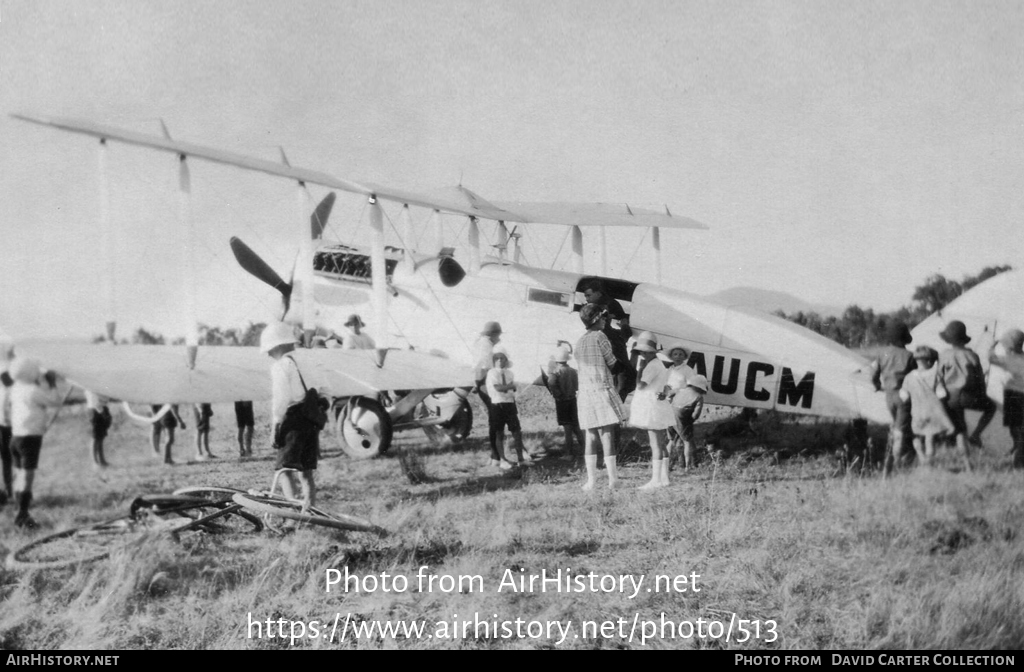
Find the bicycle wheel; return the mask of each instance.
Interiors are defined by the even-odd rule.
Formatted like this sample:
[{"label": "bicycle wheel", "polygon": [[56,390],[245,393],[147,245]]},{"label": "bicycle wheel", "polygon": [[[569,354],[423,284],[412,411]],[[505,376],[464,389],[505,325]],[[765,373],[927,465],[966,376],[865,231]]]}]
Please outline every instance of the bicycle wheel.
[{"label": "bicycle wheel", "polygon": [[181,524],[171,531],[175,533],[195,529],[215,533],[228,532],[261,531],[264,525],[259,517],[246,512],[229,498],[216,501],[195,495],[173,494],[175,495],[143,495],[136,498],[131,505],[131,515],[136,516],[140,510],[145,509],[165,520],[167,516],[176,516],[182,518]]},{"label": "bicycle wheel", "polygon": [[198,497],[214,501],[231,501],[234,494],[241,493],[245,494],[245,491],[240,489],[228,487],[216,486],[187,486],[175,490],[173,494],[194,497]]},{"label": "bicycle wheel", "polygon": [[8,558],[8,566],[13,569],[44,569],[65,567],[95,561],[108,557],[112,551],[125,547],[135,538],[136,522],[129,516],[83,527],[68,529],[33,541],[14,551]]},{"label": "bicycle wheel", "polygon": [[369,521],[359,517],[346,514],[329,514],[312,506],[308,511],[302,511],[302,503],[275,497],[269,497],[244,493],[238,493],[233,496],[233,501],[251,511],[277,516],[297,521],[344,530],[380,532],[380,528]]}]

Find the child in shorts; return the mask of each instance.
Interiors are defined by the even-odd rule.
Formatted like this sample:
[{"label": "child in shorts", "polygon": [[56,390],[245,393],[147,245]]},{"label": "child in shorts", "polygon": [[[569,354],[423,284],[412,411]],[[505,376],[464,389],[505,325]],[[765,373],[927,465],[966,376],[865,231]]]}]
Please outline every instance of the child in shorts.
[{"label": "child in shorts", "polygon": [[555,401],[557,423],[564,429],[564,451],[569,457],[574,455],[573,438],[579,443],[581,452],[584,444],[584,436],[579,426],[576,405],[576,394],[578,390],[578,374],[568,363],[570,356],[569,348],[564,345],[558,348],[553,356],[554,369],[547,378],[547,385]]},{"label": "child in shorts", "polygon": [[112,422],[112,417],[105,399],[93,391],[85,390],[86,405],[89,411],[91,431],[91,452],[95,468],[104,468],[108,466],[104,453],[104,441]]},{"label": "child in shorts", "polygon": [[209,444],[209,438],[211,426],[211,419],[213,412],[211,404],[207,403],[193,404],[193,410],[196,427],[196,461],[203,461],[217,457],[210,451]]},{"label": "child in shorts", "polygon": [[[955,440],[957,448],[963,458],[967,472],[971,470],[968,443],[981,447],[981,434],[992,419],[996,411],[995,404],[988,398],[984,374],[978,354],[966,346],[972,339],[966,332],[966,325],[961,321],[955,320],[948,323],[939,335],[950,347],[939,354],[937,363],[938,377],[948,394],[945,401],[948,414],[955,427]],[[982,410],[982,415],[972,433],[968,436],[964,410]]]},{"label": "child in shorts", "polygon": [[513,437],[519,465],[523,466],[532,464],[533,460],[524,450],[517,406],[515,400],[516,385],[510,368],[511,363],[503,346],[497,344],[492,353],[493,367],[488,371],[485,380],[486,392],[490,397],[489,422],[495,435],[497,451],[501,458],[498,467],[503,470],[511,469],[513,465],[506,459],[504,449],[504,430],[506,425]]},{"label": "child in shorts", "polygon": [[12,484],[12,457],[10,451],[11,434],[10,397],[10,391],[13,381],[9,372],[10,363],[14,356],[14,349],[13,342],[5,336],[0,336],[0,473],[2,473],[2,485],[0,491],[0,506],[4,506],[13,493]]},{"label": "child in shorts", "polygon": [[55,388],[56,377],[53,372],[42,374],[38,365],[33,359],[17,358],[11,364],[10,375],[14,382],[11,391],[12,436],[11,449],[14,470],[13,479],[14,498],[18,506],[18,512],[14,522],[17,527],[33,528],[38,525],[29,514],[32,497],[32,487],[42,445],[42,439],[48,427],[47,409],[62,404]]},{"label": "child in shorts", "polygon": [[899,391],[900,399],[910,403],[911,415],[911,430],[913,434],[913,446],[921,464],[928,465],[934,455],[934,443],[937,435],[955,432],[955,427],[947,413],[943,401],[949,395],[938,376],[938,369],[935,365],[938,357],[937,351],[928,346],[920,346],[913,351],[917,368],[906,375]]},{"label": "child in shorts", "polygon": [[1001,357],[994,352],[997,343],[993,342],[988,354],[990,363],[1004,370],[1007,375],[1004,381],[1004,407],[1003,412],[1004,424],[1010,432],[1013,443],[1013,468],[1024,469],[1024,332],[1018,329],[1011,329],[1005,333],[999,342],[1004,346],[1005,354]]},{"label": "child in shorts", "polygon": [[679,387],[673,387],[671,402],[675,417],[675,428],[676,437],[673,443],[673,450],[678,443],[682,443],[682,448],[685,469],[689,470],[694,464],[694,447],[695,423],[702,413],[704,404],[704,396],[708,390],[708,382],[706,376],[695,374],[679,381]]},{"label": "child in shorts", "polygon": [[[163,430],[167,430],[166,441],[162,452],[164,465],[173,465],[172,449],[175,437],[175,429],[180,426],[183,430],[187,428],[180,414],[177,404],[172,404],[162,416],[152,420],[151,437],[151,442],[154,453],[159,457],[161,453],[160,443]],[[165,407],[159,405],[151,405],[152,412],[156,415]]]},{"label": "child in shorts", "polygon": [[237,439],[240,457],[252,457],[252,444],[255,421],[252,401],[236,401],[234,404],[237,428]]}]

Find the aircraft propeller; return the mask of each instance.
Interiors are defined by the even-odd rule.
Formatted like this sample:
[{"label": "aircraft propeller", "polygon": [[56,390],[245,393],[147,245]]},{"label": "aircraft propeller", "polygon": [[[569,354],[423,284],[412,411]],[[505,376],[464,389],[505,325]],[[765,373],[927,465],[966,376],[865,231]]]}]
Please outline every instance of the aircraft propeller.
[{"label": "aircraft propeller", "polygon": [[246,271],[258,279],[281,292],[284,304],[284,315],[288,312],[293,285],[282,278],[256,253],[238,237],[232,237],[229,242],[233,253],[240,266]]},{"label": "aircraft propeller", "polygon": [[313,241],[321,238],[337,195],[331,191],[317,206],[311,217],[311,232]]}]

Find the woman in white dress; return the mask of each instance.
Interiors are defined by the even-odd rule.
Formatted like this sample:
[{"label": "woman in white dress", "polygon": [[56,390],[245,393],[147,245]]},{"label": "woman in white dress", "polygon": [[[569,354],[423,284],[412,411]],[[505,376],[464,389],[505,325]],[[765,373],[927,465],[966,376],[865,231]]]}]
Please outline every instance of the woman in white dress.
[{"label": "woman in white dress", "polygon": [[648,430],[652,456],[651,460],[652,470],[651,480],[638,489],[647,490],[668,486],[667,471],[662,468],[662,461],[668,457],[664,451],[667,441],[667,429],[674,425],[675,419],[671,404],[666,395],[668,385],[669,371],[657,356],[658,344],[656,336],[648,331],[644,331],[638,337],[633,349],[641,353],[637,368],[637,390],[634,394],[631,406],[629,423],[635,427]]}]

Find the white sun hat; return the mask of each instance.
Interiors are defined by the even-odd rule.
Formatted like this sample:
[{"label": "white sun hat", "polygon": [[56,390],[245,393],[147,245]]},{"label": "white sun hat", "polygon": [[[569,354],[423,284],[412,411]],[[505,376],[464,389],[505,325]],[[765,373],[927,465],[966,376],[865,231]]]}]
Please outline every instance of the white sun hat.
[{"label": "white sun hat", "polygon": [[283,322],[270,323],[265,329],[260,336],[260,351],[266,354],[276,347],[283,345],[296,343],[293,329],[291,325]]}]

